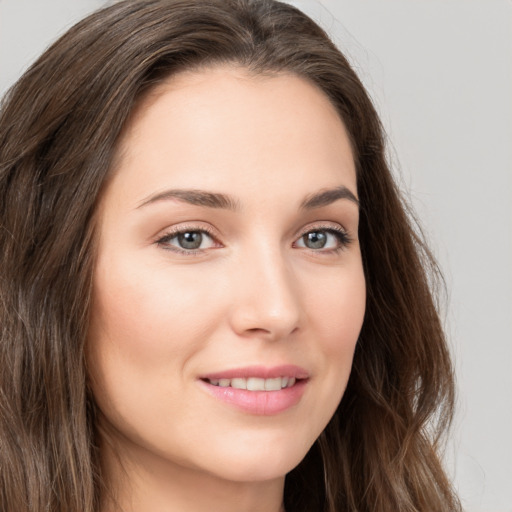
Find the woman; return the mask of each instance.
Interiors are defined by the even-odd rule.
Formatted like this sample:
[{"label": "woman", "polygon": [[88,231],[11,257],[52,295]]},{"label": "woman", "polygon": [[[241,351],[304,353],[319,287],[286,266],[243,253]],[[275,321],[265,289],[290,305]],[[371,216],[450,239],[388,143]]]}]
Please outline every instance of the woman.
[{"label": "woman", "polygon": [[137,0],[118,3],[86,18],[55,43],[32,67],[6,97],[0,116],[1,266],[1,510],[120,512],[179,510],[321,511],[452,511],[460,508],[439,460],[439,439],[450,422],[454,396],[451,366],[430,285],[437,274],[435,263],[411,223],[385,161],[382,129],[369,97],[347,62],[321,29],[295,8],[273,1],[229,0]]}]

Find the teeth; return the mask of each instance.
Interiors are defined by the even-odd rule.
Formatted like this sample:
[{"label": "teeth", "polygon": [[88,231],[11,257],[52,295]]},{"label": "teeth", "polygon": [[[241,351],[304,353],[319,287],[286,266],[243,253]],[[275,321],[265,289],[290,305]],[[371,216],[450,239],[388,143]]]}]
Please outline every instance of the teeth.
[{"label": "teeth", "polygon": [[282,387],[282,379],[280,378],[276,378],[272,379],[266,379],[264,380],[264,384],[265,390],[269,391],[280,390]]},{"label": "teeth", "polygon": [[296,379],[293,377],[281,377],[265,379],[261,378],[251,377],[249,378],[217,379],[210,379],[208,380],[210,384],[221,387],[231,387],[237,389],[245,389],[251,391],[275,391],[294,386]]},{"label": "teeth", "polygon": [[[251,391],[263,391],[266,389],[265,386],[265,379],[259,378],[248,378],[247,381],[247,385],[246,389],[250,390]],[[277,389],[281,389],[280,387]]]},{"label": "teeth", "polygon": [[242,378],[233,378],[235,379],[231,379],[231,386],[232,388],[241,389],[247,389],[247,386],[246,379]]}]

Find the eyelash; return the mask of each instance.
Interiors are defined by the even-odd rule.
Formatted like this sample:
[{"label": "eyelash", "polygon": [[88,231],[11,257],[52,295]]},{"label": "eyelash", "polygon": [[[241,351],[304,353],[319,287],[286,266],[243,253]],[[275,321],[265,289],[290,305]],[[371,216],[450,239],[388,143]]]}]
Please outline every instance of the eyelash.
[{"label": "eyelash", "polygon": [[166,250],[189,256],[197,255],[202,253],[207,249],[184,249],[177,246],[170,246],[168,242],[182,234],[189,233],[198,233],[205,234],[214,241],[216,241],[216,237],[210,229],[204,227],[190,226],[185,226],[171,230],[163,236],[156,240],[156,244]]},{"label": "eyelash", "polygon": [[[198,255],[209,249],[184,249],[177,246],[170,246],[168,242],[181,235],[187,233],[198,233],[205,234],[218,244],[216,237],[210,229],[203,227],[189,226],[173,229],[155,241],[156,244],[166,250],[190,256]],[[329,249],[313,249],[306,247],[304,248],[316,254],[331,254],[338,253],[347,248],[353,240],[345,230],[341,227],[325,226],[321,226],[312,227],[302,232],[295,241],[294,245],[305,236],[309,233],[320,232],[331,234],[336,238],[339,244],[337,247]]]},{"label": "eyelash", "polygon": [[339,245],[337,247],[329,249],[317,249],[305,248],[314,253],[326,255],[339,253],[347,248],[352,241],[352,239],[343,227],[325,226],[319,225],[307,229],[300,235],[294,243],[295,244],[309,233],[320,232],[331,234],[337,239]]}]

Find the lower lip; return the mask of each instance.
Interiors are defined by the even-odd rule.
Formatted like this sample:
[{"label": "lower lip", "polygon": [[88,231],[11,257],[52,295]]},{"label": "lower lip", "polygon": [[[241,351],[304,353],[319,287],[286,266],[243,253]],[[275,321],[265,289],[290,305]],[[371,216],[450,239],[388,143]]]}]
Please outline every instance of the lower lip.
[{"label": "lower lip", "polygon": [[264,416],[275,415],[283,412],[298,404],[305,390],[307,379],[297,381],[292,387],[274,391],[251,391],[229,387],[224,387],[216,386],[204,381],[200,381],[206,390],[215,397],[243,411],[251,414]]}]

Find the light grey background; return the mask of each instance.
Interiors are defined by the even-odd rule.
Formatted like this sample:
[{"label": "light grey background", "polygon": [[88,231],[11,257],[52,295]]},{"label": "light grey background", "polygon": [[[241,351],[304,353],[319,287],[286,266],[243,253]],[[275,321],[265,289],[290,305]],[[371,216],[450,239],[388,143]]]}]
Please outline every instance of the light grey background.
[{"label": "light grey background", "polygon": [[[447,278],[450,295],[446,311],[446,323],[456,361],[459,390],[459,410],[447,455],[447,459],[467,512],[512,512],[512,504],[512,177],[512,2],[507,0],[305,0],[292,2],[305,10],[324,26],[348,55],[371,93],[380,112],[390,138],[390,157],[398,176],[418,211]],[[88,12],[106,3],[99,0],[0,0],[0,95],[4,92],[44,48],[75,21]]]}]

